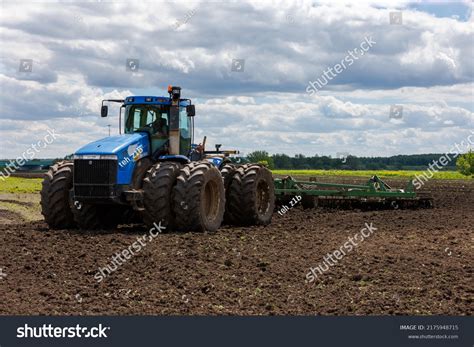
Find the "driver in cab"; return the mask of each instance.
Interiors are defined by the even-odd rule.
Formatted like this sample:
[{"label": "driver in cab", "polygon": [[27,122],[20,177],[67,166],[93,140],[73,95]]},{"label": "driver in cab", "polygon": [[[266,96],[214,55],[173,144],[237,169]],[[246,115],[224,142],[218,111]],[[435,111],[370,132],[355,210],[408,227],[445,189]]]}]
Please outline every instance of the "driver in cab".
[{"label": "driver in cab", "polygon": [[162,136],[168,136],[168,128],[166,119],[159,117],[152,123],[152,125],[153,133]]}]

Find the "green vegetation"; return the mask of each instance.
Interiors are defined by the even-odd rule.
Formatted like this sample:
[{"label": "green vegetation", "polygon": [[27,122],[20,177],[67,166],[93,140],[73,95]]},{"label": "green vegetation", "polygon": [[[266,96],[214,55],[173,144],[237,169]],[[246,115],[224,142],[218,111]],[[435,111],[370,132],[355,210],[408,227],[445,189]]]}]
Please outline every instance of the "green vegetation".
[{"label": "green vegetation", "polygon": [[[34,221],[42,219],[41,210],[39,202],[39,194],[25,194],[21,194],[21,198],[17,198],[17,200],[12,199],[12,200],[7,202],[3,201],[0,201],[0,209],[9,211],[17,215],[24,220],[29,221]],[[28,195],[33,195],[29,197]]]},{"label": "green vegetation", "polygon": [[[350,155],[350,153],[338,153],[338,157],[334,158],[330,156],[306,156],[302,154],[297,154],[291,157],[285,154],[270,154],[265,151],[255,151],[248,154],[246,158],[241,159],[241,163],[250,162],[257,162],[266,163],[270,169],[305,170],[397,170],[426,170],[430,164],[438,161],[443,154],[400,155],[389,157],[358,157]],[[455,160],[450,160],[444,169],[447,171],[456,171],[456,164]]]},{"label": "green vegetation", "polygon": [[246,161],[250,162],[251,163],[258,163],[262,164],[266,166],[270,169],[275,169],[273,159],[266,151],[255,151],[251,153],[246,157]]},{"label": "green vegetation", "polygon": [[[386,170],[272,170],[273,174],[280,175],[305,176],[345,176],[364,177],[369,178],[375,174],[382,178],[414,178],[417,174],[420,175],[425,171],[408,171],[396,170],[392,171]],[[40,192],[42,179],[38,178],[29,178],[9,177],[5,179],[0,178],[0,193],[36,193]],[[459,172],[453,171],[442,171],[434,174],[434,179],[465,179],[468,178]]]},{"label": "green vegetation", "polygon": [[[273,174],[281,175],[304,176],[342,176],[365,177],[369,178],[374,174],[382,178],[412,178],[417,175],[422,175],[424,171],[398,170],[391,171],[387,170],[272,170]],[[444,171],[435,173],[433,179],[465,179],[467,178],[460,173],[455,171]]]},{"label": "green vegetation", "polygon": [[41,189],[41,185],[42,179],[38,178],[30,178],[10,177],[6,178],[0,177],[0,193],[38,193]]},{"label": "green vegetation", "polygon": [[460,156],[459,157],[456,163],[456,166],[459,172],[464,175],[469,176],[474,176],[474,153],[471,149],[469,152]]}]

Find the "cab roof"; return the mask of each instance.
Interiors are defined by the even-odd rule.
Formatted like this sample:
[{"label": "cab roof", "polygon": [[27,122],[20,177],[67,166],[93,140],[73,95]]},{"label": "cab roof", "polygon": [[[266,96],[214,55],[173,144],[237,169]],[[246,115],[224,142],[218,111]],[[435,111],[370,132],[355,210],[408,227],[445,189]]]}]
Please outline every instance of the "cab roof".
[{"label": "cab roof", "polygon": [[[156,96],[129,96],[124,99],[124,105],[146,104],[155,105],[171,105],[171,99],[170,97]],[[188,99],[180,99],[180,106],[186,106],[191,104],[191,101]]]}]

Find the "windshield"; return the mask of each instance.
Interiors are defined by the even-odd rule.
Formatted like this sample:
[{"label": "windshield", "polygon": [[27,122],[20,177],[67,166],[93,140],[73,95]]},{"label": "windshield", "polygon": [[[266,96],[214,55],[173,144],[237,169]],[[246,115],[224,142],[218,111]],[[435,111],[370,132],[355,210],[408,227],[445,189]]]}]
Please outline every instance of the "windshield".
[{"label": "windshield", "polygon": [[165,136],[168,134],[169,128],[169,114],[170,106],[166,105],[127,105],[125,113],[126,117],[125,122],[125,133],[132,133],[138,131],[147,131],[153,133],[151,134],[159,133]]}]

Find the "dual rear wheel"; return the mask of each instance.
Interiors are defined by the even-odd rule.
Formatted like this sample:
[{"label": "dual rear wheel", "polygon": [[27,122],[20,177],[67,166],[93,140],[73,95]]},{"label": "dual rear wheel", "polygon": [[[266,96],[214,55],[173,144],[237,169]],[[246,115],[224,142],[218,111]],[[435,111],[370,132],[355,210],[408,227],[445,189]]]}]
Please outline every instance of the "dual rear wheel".
[{"label": "dual rear wheel", "polygon": [[214,231],[218,229],[222,221],[225,205],[225,196],[220,171],[208,162],[193,162],[185,165],[174,162],[161,162],[152,166],[145,177],[143,186],[144,194],[144,209],[141,214],[146,225],[151,226],[155,223],[160,223],[168,229],[208,231]]},{"label": "dual rear wheel", "polygon": [[225,221],[230,224],[246,226],[255,225],[266,225],[270,223],[275,205],[275,198],[272,174],[266,167],[258,164],[247,164],[234,167],[233,171],[224,177],[225,182],[227,178],[227,200]]},{"label": "dual rear wheel", "polygon": [[275,199],[272,176],[270,171],[263,166],[255,164],[236,166],[229,164],[225,165],[220,172],[216,167],[207,161],[190,162],[184,165],[166,162],[155,164],[149,171],[144,181],[144,204],[143,219],[147,225],[160,221],[171,229],[205,231],[216,231],[224,221],[229,224],[248,226],[253,225],[264,225],[270,223],[273,212]]}]

